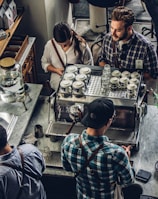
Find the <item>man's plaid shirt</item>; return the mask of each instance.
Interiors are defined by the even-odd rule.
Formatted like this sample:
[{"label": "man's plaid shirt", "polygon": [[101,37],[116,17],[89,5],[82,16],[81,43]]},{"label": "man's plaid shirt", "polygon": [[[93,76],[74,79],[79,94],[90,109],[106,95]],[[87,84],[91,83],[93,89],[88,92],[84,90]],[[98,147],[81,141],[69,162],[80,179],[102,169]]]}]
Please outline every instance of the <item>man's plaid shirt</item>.
[{"label": "man's plaid shirt", "polygon": [[[103,148],[99,150],[94,159],[90,161],[89,165],[75,178],[77,183],[76,188],[78,199],[113,199],[114,195],[115,183],[119,180],[119,184],[123,187],[128,185],[132,183],[134,177],[133,172],[129,162],[128,157],[124,149],[117,145],[113,144],[109,142],[107,136],[89,136],[84,130],[81,135],[81,140],[88,157],[90,157],[94,150],[98,148],[103,142],[104,144]],[[81,170],[85,162],[85,158],[82,153],[78,137],[80,136],[77,134],[69,134],[64,140],[62,144],[61,157],[64,170],[70,171],[75,173],[80,170]]]},{"label": "man's plaid shirt", "polygon": [[[122,69],[127,69],[132,71],[139,70],[140,61],[143,67],[142,71],[148,73],[152,76],[150,77],[156,78],[158,74],[158,59],[153,44],[149,40],[139,33],[134,31],[133,30],[133,34],[128,43],[123,45],[121,49],[120,48],[119,42],[115,42],[115,46],[114,48],[114,43],[112,40],[111,33],[106,34],[103,41],[101,53],[99,57],[99,62],[101,61],[105,61],[105,63],[110,64],[111,67],[118,67]],[[117,60],[117,65],[119,66],[116,66],[116,58]],[[135,66],[138,65],[137,67]]]}]

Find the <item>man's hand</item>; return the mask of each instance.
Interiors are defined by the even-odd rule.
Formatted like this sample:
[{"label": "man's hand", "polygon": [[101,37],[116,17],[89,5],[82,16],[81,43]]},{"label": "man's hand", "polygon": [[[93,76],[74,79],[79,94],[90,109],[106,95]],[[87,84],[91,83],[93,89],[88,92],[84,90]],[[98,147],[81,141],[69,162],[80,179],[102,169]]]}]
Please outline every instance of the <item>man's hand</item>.
[{"label": "man's hand", "polygon": [[126,152],[129,158],[130,158],[131,154],[131,145],[127,146],[126,146],[123,145],[122,147]]},{"label": "man's hand", "polygon": [[104,67],[106,63],[104,61],[100,61],[102,62],[99,62],[99,66]]}]

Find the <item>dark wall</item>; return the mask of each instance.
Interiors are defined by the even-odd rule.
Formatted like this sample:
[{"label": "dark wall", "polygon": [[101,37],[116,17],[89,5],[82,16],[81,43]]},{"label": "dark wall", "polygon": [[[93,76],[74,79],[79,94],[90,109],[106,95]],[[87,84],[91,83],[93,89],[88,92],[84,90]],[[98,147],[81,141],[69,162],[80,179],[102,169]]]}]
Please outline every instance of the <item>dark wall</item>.
[{"label": "dark wall", "polygon": [[89,18],[89,5],[87,1],[88,0],[80,0],[79,3],[73,4],[73,16],[77,18]]},{"label": "dark wall", "polygon": [[45,175],[42,177],[42,181],[46,191],[47,195],[47,199],[77,199],[76,196],[75,184],[75,180],[73,178],[63,177],[64,178],[60,177],[47,175]]}]

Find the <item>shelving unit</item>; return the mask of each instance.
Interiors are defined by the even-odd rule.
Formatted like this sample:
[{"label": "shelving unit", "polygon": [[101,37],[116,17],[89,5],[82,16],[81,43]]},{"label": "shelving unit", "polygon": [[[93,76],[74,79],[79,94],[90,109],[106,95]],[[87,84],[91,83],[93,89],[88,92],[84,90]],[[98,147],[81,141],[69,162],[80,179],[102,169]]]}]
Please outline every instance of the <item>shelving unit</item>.
[{"label": "shelving unit", "polygon": [[[31,37],[30,37],[27,35],[26,34],[26,38],[20,48],[20,49],[14,58],[22,67],[24,82],[31,83],[36,83],[36,68],[35,51],[35,44],[34,46],[35,40],[37,38]],[[23,17],[24,9],[22,8],[18,8],[17,11],[17,16],[14,23],[13,24],[10,28],[6,30],[7,36],[8,37],[0,41],[0,59],[4,57],[5,57],[6,50],[12,41],[12,38],[14,38],[14,34],[21,21]],[[0,5],[2,5],[3,1],[4,0],[0,0]],[[11,53],[12,53],[11,49],[10,52]],[[20,37],[19,35],[18,37]],[[17,57],[18,56],[20,57]]]},{"label": "shelving unit", "polygon": [[4,0],[0,0],[0,7],[2,5],[3,1]]},{"label": "shelving unit", "polygon": [[[8,35],[6,39],[0,41],[0,57],[1,57],[7,45],[11,39],[19,24],[22,19],[23,14],[24,10],[20,10],[18,13],[18,15],[14,23],[11,28],[6,30],[7,35]],[[1,6],[2,2],[2,0],[0,3]]]}]

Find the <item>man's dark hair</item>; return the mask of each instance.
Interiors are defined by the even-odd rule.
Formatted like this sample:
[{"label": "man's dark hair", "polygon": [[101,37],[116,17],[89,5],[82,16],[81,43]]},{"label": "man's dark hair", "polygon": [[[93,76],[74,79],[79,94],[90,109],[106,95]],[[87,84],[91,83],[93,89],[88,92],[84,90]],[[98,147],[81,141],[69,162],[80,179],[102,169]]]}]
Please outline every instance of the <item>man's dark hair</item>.
[{"label": "man's dark hair", "polygon": [[4,148],[6,146],[7,142],[7,133],[5,128],[1,125],[0,126],[0,150]]},{"label": "man's dark hair", "polygon": [[129,8],[123,6],[120,6],[116,7],[113,11],[111,15],[111,20],[118,21],[124,21],[125,23],[125,27],[127,27],[133,24],[135,20],[135,17],[133,11]]}]

